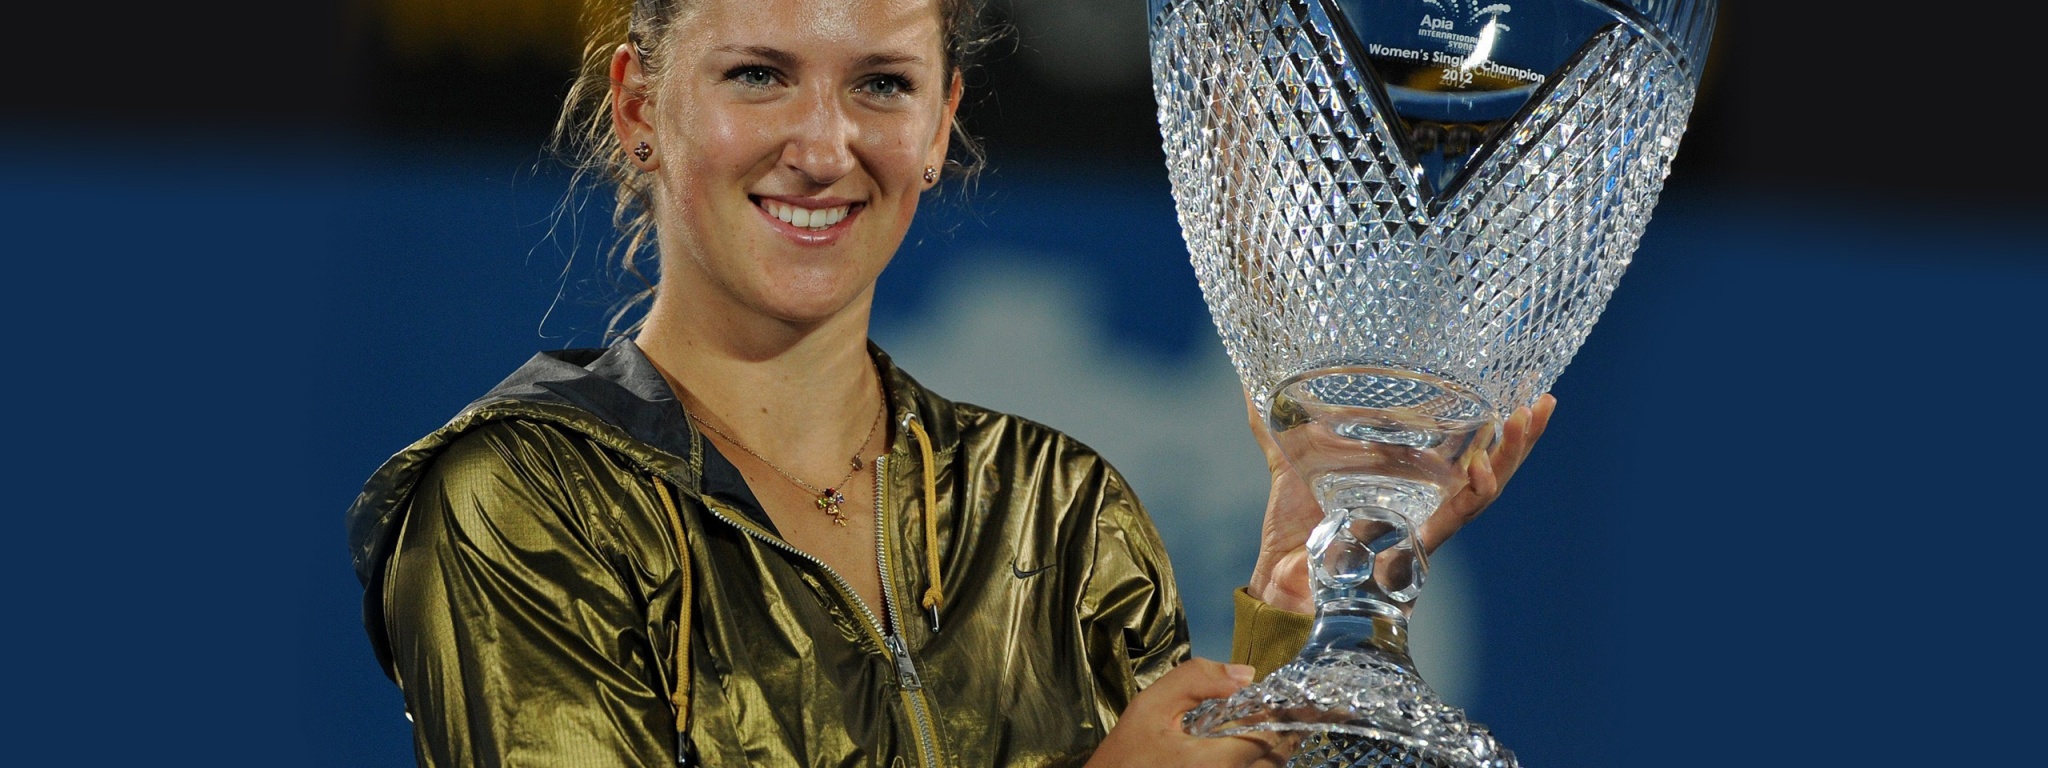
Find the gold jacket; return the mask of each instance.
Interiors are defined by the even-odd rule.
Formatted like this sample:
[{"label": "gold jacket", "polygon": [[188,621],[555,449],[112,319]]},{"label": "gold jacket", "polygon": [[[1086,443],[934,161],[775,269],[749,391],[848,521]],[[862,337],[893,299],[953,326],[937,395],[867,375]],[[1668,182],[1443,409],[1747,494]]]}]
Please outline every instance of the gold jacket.
[{"label": "gold jacket", "polygon": [[887,605],[867,607],[835,573],[780,539],[731,466],[697,432],[654,367],[630,341],[608,349],[541,354],[448,424],[395,456],[374,475],[348,514],[352,555],[365,591],[365,625],[381,662],[403,691],[422,766],[656,766],[684,762],[716,766],[1043,766],[1081,763],[1135,693],[1189,655],[1188,634],[1168,562],[1153,525],[1119,474],[1086,447],[1040,424],[941,398],[922,388],[877,350],[896,433],[889,453],[872,467],[881,502],[877,541]]}]

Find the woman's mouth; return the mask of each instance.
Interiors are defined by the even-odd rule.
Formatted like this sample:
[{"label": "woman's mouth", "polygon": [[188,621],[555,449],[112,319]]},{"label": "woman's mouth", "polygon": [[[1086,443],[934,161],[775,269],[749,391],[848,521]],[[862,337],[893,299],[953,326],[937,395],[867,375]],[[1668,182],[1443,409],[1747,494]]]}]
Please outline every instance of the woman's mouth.
[{"label": "woman's mouth", "polygon": [[755,204],[772,217],[795,228],[812,232],[824,232],[839,224],[864,207],[863,203],[850,203],[827,207],[813,208],[761,197],[754,197]]}]

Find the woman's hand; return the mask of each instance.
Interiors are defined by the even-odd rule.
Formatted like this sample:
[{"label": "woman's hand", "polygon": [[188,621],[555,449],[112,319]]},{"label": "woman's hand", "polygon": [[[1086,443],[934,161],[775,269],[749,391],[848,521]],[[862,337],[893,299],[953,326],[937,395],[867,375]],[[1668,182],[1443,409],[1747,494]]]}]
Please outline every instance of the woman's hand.
[{"label": "woman's hand", "polygon": [[[1262,528],[1260,553],[1248,588],[1251,596],[1279,609],[1300,613],[1313,613],[1314,607],[1308,572],[1307,536],[1325,517],[1306,482],[1299,477],[1279,449],[1269,429],[1247,397],[1248,419],[1274,480]],[[1495,500],[1543,433],[1557,402],[1553,396],[1545,393],[1532,408],[1517,409],[1503,426],[1502,441],[1470,464],[1468,480],[1422,526],[1420,534],[1425,552],[1433,551]]]},{"label": "woman's hand", "polygon": [[1086,768],[1153,768],[1157,766],[1248,766],[1264,757],[1271,748],[1270,742],[1251,736],[1201,737],[1188,734],[1181,725],[1184,714],[1206,699],[1226,697],[1252,681],[1253,669],[1245,665],[1227,665],[1207,659],[1193,658],[1170,671],[1140,693],[1127,706],[1116,725],[1087,761]]}]

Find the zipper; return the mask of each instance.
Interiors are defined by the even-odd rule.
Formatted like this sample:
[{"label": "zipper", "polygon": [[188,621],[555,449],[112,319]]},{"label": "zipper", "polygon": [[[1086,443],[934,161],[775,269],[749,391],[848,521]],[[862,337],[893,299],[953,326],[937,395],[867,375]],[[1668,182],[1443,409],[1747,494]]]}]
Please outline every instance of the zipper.
[{"label": "zipper", "polygon": [[906,646],[898,635],[890,634],[884,639],[896,665],[900,684],[905,691],[921,691],[922,685]]},{"label": "zipper", "polygon": [[885,481],[888,456],[878,456],[874,462],[876,523],[876,549],[879,574],[883,590],[883,604],[890,620],[883,642],[894,657],[902,694],[911,707],[924,766],[931,767],[939,766],[935,744],[934,728],[924,695],[921,680],[907,646],[900,634],[903,626],[889,566],[886,532],[889,528],[889,520]]},{"label": "zipper", "polygon": [[884,608],[891,620],[887,627],[844,578],[820,559],[750,525],[741,523],[715,504],[704,504],[713,516],[741,531],[744,535],[800,558],[821,570],[859,612],[877,644],[889,654],[896,668],[899,687],[913,714],[913,725],[918,737],[923,766],[934,768],[939,766],[930,711],[924,698],[922,682],[906,644],[893,629],[902,627],[896,604],[888,562],[885,532],[888,524],[885,478],[887,455],[875,458],[876,551],[879,576],[883,590]]},{"label": "zipper", "polygon": [[815,557],[777,538],[755,529],[749,525],[743,525],[714,504],[706,503],[705,507],[712,512],[713,516],[741,531],[745,535],[796,556],[816,566],[825,573],[866,620],[868,627],[873,633],[873,639],[880,643],[884,642],[880,620],[852,588],[848,582],[827,564]]}]

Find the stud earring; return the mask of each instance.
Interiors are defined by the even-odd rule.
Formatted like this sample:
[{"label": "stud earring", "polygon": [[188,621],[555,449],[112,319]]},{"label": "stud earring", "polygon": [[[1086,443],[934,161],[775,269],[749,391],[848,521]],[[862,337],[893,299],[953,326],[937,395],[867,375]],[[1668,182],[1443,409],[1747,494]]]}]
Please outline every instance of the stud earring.
[{"label": "stud earring", "polygon": [[640,162],[646,162],[651,157],[653,150],[648,142],[641,141],[632,149],[632,153]]},{"label": "stud earring", "polygon": [[923,180],[927,183],[933,183],[937,181],[938,177],[938,169],[932,166],[928,166],[924,169]]}]

